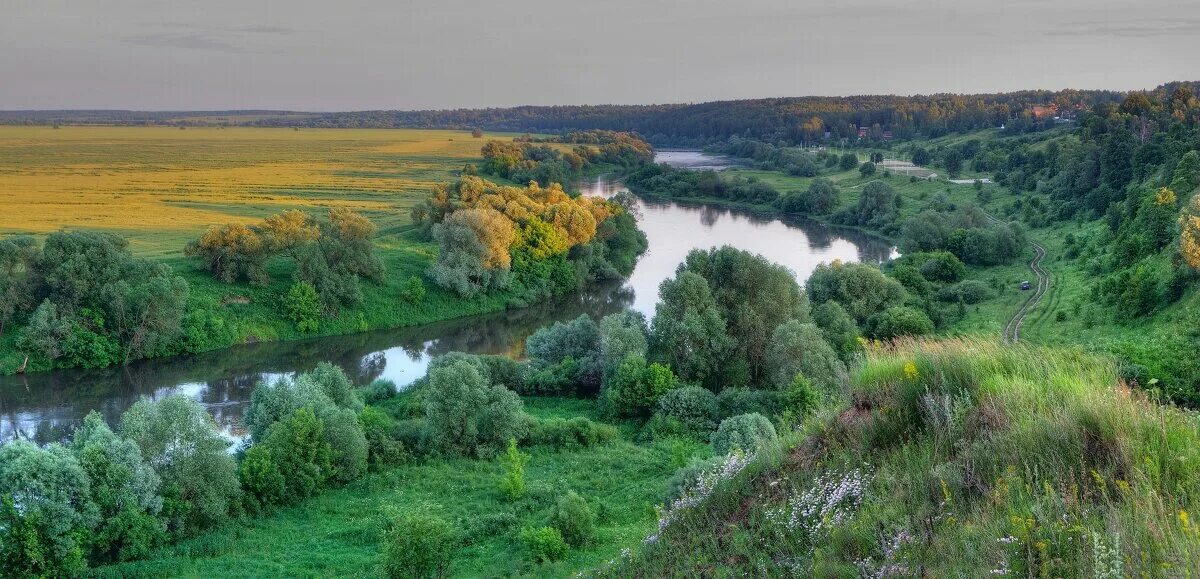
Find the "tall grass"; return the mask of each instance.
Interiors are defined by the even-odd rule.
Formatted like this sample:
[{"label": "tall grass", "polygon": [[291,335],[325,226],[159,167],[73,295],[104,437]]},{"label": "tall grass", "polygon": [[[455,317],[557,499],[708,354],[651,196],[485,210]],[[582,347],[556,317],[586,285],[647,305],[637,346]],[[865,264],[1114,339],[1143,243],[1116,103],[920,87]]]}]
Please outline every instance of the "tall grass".
[{"label": "tall grass", "polygon": [[869,576],[1194,576],[1200,572],[1200,531],[1192,518],[1200,492],[1200,434],[1196,415],[1150,402],[1120,384],[1113,361],[1076,350],[1002,345],[981,340],[961,339],[937,341],[906,341],[873,350],[853,376],[843,405],[808,426],[812,435],[786,439],[783,450],[763,456],[745,478],[716,491],[707,506],[678,519],[639,554],[600,570],[612,576],[738,573],[758,575]]}]

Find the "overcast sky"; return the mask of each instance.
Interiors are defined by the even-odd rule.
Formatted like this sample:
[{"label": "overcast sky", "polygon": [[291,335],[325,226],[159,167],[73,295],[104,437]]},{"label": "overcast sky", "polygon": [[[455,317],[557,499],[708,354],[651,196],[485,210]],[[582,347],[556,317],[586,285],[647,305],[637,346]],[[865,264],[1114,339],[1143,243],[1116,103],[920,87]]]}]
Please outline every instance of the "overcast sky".
[{"label": "overcast sky", "polygon": [[113,108],[163,110],[236,109],[346,110],[443,108],[545,104],[662,103],[777,96],[1000,91],[1031,88],[1150,88],[1168,80],[1200,80],[1200,0],[965,0],[922,2],[903,0],[471,0],[183,0],[0,0],[0,109]]}]

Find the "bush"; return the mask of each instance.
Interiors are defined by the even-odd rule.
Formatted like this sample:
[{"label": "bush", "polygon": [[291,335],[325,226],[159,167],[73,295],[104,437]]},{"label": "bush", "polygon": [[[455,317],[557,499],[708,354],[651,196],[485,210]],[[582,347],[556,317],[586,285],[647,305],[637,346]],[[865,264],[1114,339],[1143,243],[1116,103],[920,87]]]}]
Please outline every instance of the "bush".
[{"label": "bush", "polygon": [[239,479],[243,489],[247,496],[247,501],[253,510],[257,510],[269,505],[283,504],[287,493],[285,479],[274,459],[271,451],[266,445],[257,444],[248,448],[238,466]]},{"label": "bush", "polygon": [[938,293],[938,299],[949,302],[956,302],[960,301],[966,304],[976,304],[991,298],[995,296],[995,291],[984,282],[976,280],[967,280],[942,288]]},{"label": "bush", "polygon": [[0,571],[3,575],[16,577],[75,576],[86,570],[82,542],[97,521],[98,513],[89,496],[89,482],[86,473],[69,450],[56,443],[43,448],[24,440],[17,440],[0,446],[0,555],[3,566]]},{"label": "bush", "polygon": [[903,336],[918,336],[930,334],[934,331],[934,324],[923,311],[907,306],[897,306],[888,309],[872,317],[869,323],[873,329],[872,335],[878,339],[891,339]]},{"label": "bush", "polygon": [[695,459],[677,470],[667,482],[667,488],[664,497],[664,502],[668,504],[683,495],[685,491],[694,486],[701,475],[715,468],[723,462],[723,457],[718,456],[701,459]]},{"label": "bush", "polygon": [[521,498],[525,494],[526,486],[524,474],[524,467],[530,457],[518,451],[515,439],[510,439],[505,454],[501,456],[501,461],[505,468],[505,475],[500,484],[501,493],[510,501]]},{"label": "bush", "polygon": [[761,414],[752,413],[735,416],[722,421],[712,439],[712,444],[715,454],[719,456],[724,455],[735,449],[740,449],[748,454],[755,453],[762,444],[776,440],[777,436],[775,429],[769,420]]},{"label": "bush", "polygon": [[550,525],[558,530],[567,544],[576,548],[584,546],[594,540],[595,534],[595,516],[583,498],[573,491],[569,492],[558,500],[550,519]]},{"label": "bush", "polygon": [[400,297],[407,302],[414,304],[419,303],[424,300],[426,293],[425,285],[422,279],[417,276],[412,276],[402,284],[399,290]]},{"label": "bush", "polygon": [[595,393],[599,388],[602,372],[600,356],[601,336],[599,327],[592,319],[585,315],[581,315],[568,323],[556,323],[552,326],[538,330],[526,340],[526,351],[533,367],[539,369],[556,366],[568,359],[574,360],[573,374],[569,376],[570,384],[579,392],[583,394]]},{"label": "bush", "polygon": [[279,472],[285,473],[283,503],[294,503],[311,496],[321,489],[332,474],[331,448],[325,437],[325,424],[318,419],[310,408],[300,408],[291,415],[271,425],[263,441],[259,443],[269,451],[272,461],[278,466]]},{"label": "bush", "polygon": [[390,578],[410,578],[441,577],[445,576],[457,548],[458,541],[449,523],[438,517],[425,513],[413,513],[401,517],[384,537],[384,570]]},{"label": "bush", "polygon": [[408,452],[404,444],[394,437],[394,420],[384,412],[376,408],[367,406],[360,414],[358,418],[367,442],[368,460],[369,466],[377,468],[402,464],[406,462],[408,457]]},{"label": "bush", "polygon": [[957,282],[965,275],[965,266],[959,258],[947,251],[938,251],[930,254],[928,258],[918,267],[921,274],[926,280],[941,282]]},{"label": "bush", "polygon": [[384,379],[377,379],[360,391],[360,398],[367,404],[375,404],[395,397],[398,392],[398,388],[393,381]]},{"label": "bush", "polygon": [[726,388],[717,395],[718,417],[723,419],[742,414],[757,413],[769,416],[777,415],[780,411],[780,393],[776,391],[741,388]]},{"label": "bush", "polygon": [[620,365],[607,381],[602,395],[610,412],[616,416],[645,418],[652,414],[660,397],[667,392],[678,386],[678,381],[669,367],[656,363],[647,365],[645,359],[638,355],[632,353]]},{"label": "bush", "polygon": [[660,398],[659,403],[658,414],[665,418],[670,418],[678,421],[688,430],[695,434],[711,432],[716,425],[715,420],[718,410],[716,396],[711,392],[703,388],[694,386],[686,386],[669,391]]},{"label": "bush", "polygon": [[456,360],[431,370],[428,383],[424,388],[424,403],[431,441],[434,447],[445,453],[482,457],[494,455],[512,438],[519,438],[524,425],[522,402],[516,394],[502,386],[491,385],[476,367],[464,360]]},{"label": "bush", "polygon": [[804,418],[820,404],[820,393],[804,375],[797,375],[790,387],[780,394],[781,402],[785,415],[793,419]]},{"label": "bush", "polygon": [[531,424],[526,441],[530,444],[551,446],[556,448],[573,447],[587,447],[608,442],[616,438],[618,434],[616,428],[611,425],[595,422],[585,417],[575,417],[570,419],[554,418],[536,420]]},{"label": "bush", "polygon": [[767,373],[773,385],[779,389],[787,388],[798,374],[802,374],[810,379],[821,389],[831,391],[840,387],[847,381],[847,370],[838,355],[824,338],[824,334],[815,325],[792,320],[777,327],[772,335],[772,342],[767,353]]},{"label": "bush", "polygon": [[530,553],[532,559],[536,562],[541,563],[557,561],[564,559],[570,549],[557,528],[547,526],[538,529],[528,528],[522,530],[519,537]]},{"label": "bush", "polygon": [[296,325],[296,329],[302,333],[313,332],[319,328],[321,309],[320,299],[312,285],[304,281],[298,281],[293,284],[283,300],[283,305],[286,317]]}]

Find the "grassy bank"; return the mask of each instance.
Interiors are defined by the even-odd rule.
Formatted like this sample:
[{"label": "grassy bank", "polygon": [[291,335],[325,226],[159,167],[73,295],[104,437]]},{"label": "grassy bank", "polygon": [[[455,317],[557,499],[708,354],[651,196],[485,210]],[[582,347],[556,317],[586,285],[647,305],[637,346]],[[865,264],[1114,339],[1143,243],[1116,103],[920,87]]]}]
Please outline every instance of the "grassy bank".
[{"label": "grassy bank", "polygon": [[1033,347],[1003,348],[990,341],[911,342],[871,354],[865,365],[856,371],[844,399],[739,471],[722,479],[695,507],[677,509],[663,533],[640,553],[603,570],[605,576],[690,576],[720,574],[835,576],[978,576],[1189,576],[1196,573],[1200,536],[1189,515],[1196,509],[1199,435],[1195,415],[1149,403],[1123,386],[1111,361],[1071,350]]}]

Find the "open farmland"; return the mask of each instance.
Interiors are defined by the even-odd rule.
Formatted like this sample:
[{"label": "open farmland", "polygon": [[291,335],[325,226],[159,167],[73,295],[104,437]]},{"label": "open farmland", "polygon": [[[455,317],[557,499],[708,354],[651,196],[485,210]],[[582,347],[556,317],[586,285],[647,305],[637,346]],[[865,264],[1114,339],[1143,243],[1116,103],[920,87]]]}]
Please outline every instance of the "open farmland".
[{"label": "open farmland", "polygon": [[7,218],[0,222],[0,233],[46,233],[60,229],[85,228],[112,231],[129,237],[133,252],[156,257],[178,257],[185,243],[212,224],[254,221],[286,209],[314,209],[341,205],[367,214],[382,230],[409,223],[408,208],[427,194],[433,184],[451,179],[451,172],[479,156],[480,141],[466,132],[423,130],[224,128],[123,127],[67,126],[61,128],[0,126],[0,191],[5,192]]}]

